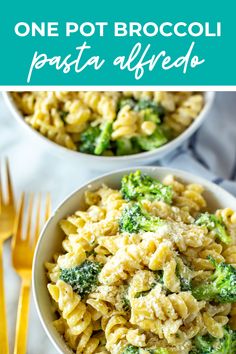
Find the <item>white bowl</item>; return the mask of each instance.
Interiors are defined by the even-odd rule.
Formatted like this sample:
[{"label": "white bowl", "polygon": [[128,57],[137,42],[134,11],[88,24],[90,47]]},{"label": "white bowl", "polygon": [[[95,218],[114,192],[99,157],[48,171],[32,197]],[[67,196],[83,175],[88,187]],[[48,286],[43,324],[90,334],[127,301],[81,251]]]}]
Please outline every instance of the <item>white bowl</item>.
[{"label": "white bowl", "polygon": [[163,157],[178,147],[198,129],[208,114],[213,103],[215,92],[205,92],[204,97],[205,103],[203,108],[198,116],[190,126],[181,134],[178,137],[164,145],[154,150],[126,156],[116,156],[112,157],[106,156],[98,156],[77,152],[59,145],[45,137],[35,130],[30,127],[25,121],[22,114],[18,108],[9,92],[4,92],[3,95],[5,100],[13,115],[25,130],[34,138],[34,142],[38,142],[39,144],[43,144],[52,152],[63,158],[71,160],[72,163],[85,163],[88,168],[90,168],[108,171],[113,169],[129,167],[137,165],[142,165],[149,164]]},{"label": "white bowl", "polygon": [[77,210],[84,207],[84,193],[89,187],[92,191],[104,184],[114,188],[119,188],[122,176],[138,169],[145,173],[162,180],[168,174],[172,174],[185,183],[195,183],[200,184],[205,188],[204,196],[208,202],[209,210],[212,211],[218,208],[222,208],[229,207],[234,209],[236,205],[236,199],[226,191],[216,185],[201,178],[183,171],[162,167],[135,167],[137,168],[126,169],[101,176],[89,182],[70,195],[58,208],[47,223],[43,230],[39,240],[35,254],[33,265],[33,290],[34,298],[40,319],[47,334],[59,353],[73,353],[67,346],[60,334],[59,335],[52,323],[55,318],[51,308],[51,299],[48,292],[47,287],[48,282],[44,265],[46,261],[50,261],[55,253],[61,250],[61,245],[64,235],[58,224],[60,220],[75,212]]}]

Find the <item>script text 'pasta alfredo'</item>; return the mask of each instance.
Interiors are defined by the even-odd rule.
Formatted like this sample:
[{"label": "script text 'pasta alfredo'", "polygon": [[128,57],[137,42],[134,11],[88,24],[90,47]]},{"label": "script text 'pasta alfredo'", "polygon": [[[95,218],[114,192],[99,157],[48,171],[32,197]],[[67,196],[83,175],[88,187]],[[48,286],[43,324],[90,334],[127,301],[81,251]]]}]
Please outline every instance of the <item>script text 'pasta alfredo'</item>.
[{"label": "script text 'pasta alfredo'", "polygon": [[[133,47],[128,55],[121,55],[114,58],[112,65],[117,67],[121,70],[126,70],[133,73],[136,80],[141,79],[145,73],[145,70],[152,71],[157,68],[158,63],[160,69],[167,71],[176,68],[181,68],[184,75],[188,69],[193,69],[205,62],[205,58],[199,58],[199,56],[194,54],[196,43],[192,42],[184,55],[175,58],[167,53],[164,49],[155,54],[153,53],[154,51],[150,44],[144,47],[141,43],[137,42]],[[67,74],[74,70],[76,74],[82,73],[86,69],[90,67],[97,71],[102,69],[106,63],[106,59],[102,58],[98,55],[92,56],[88,59],[84,59],[84,56],[89,53],[91,47],[85,41],[82,45],[75,48],[75,53],[66,55],[63,59],[61,55],[50,57],[45,53],[40,53],[36,50],[33,56],[27,78],[27,83],[31,82],[33,71],[42,69],[47,66],[52,67],[57,71],[61,71],[65,74]],[[76,56],[75,59],[72,57]]]}]

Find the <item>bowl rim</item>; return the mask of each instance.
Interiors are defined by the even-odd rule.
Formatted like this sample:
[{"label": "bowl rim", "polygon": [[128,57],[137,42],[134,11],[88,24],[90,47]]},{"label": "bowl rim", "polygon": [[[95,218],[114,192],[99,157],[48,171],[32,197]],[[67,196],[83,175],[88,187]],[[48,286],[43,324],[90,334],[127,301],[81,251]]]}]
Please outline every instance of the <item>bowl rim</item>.
[{"label": "bowl rim", "polygon": [[33,133],[36,138],[46,143],[48,147],[52,147],[53,149],[57,149],[58,153],[60,152],[68,153],[68,155],[77,157],[82,156],[99,163],[101,161],[105,162],[110,162],[114,161],[120,162],[130,160],[137,160],[141,158],[148,158],[160,155],[160,157],[166,153],[175,149],[180,143],[184,141],[189,137],[199,128],[201,124],[207,116],[208,113],[213,104],[215,98],[216,92],[212,91],[208,91],[202,92],[205,98],[205,102],[203,108],[192,123],[178,136],[172,140],[168,142],[162,146],[153,150],[141,152],[136,154],[127,155],[119,156],[101,156],[84,153],[78,152],[80,151],[75,151],[61,145],[60,145],[46,137],[34,129],[28,124],[25,122],[24,117],[20,110],[15,103],[10,91],[8,92],[2,92],[4,99],[13,115],[27,131]]},{"label": "bowl rim", "polygon": [[[158,175],[158,171],[163,171],[165,175],[172,174],[178,178],[185,180],[185,179],[201,185],[212,195],[217,194],[222,194],[221,200],[230,199],[236,203],[236,197],[223,188],[213,182],[208,180],[205,178],[183,170],[179,169],[171,168],[163,166],[138,166],[127,168],[118,169],[111,172],[105,173],[93,178],[86,182],[81,185],[66,197],[62,201],[54,210],[51,216],[46,223],[41,231],[39,239],[35,250],[33,262],[32,273],[32,289],[34,302],[38,316],[43,327],[45,332],[53,345],[60,354],[65,354],[62,348],[56,340],[51,332],[46,320],[45,321],[43,313],[41,310],[40,297],[36,290],[36,283],[37,261],[39,251],[43,238],[44,240],[45,231],[57,213],[59,209],[63,208],[66,203],[78,193],[80,193],[83,189],[87,188],[100,181],[102,186],[102,180],[108,177],[111,177],[118,174],[126,174],[134,171],[139,170],[144,173],[148,173],[155,170]],[[70,352],[70,348],[68,346],[68,353]]]}]

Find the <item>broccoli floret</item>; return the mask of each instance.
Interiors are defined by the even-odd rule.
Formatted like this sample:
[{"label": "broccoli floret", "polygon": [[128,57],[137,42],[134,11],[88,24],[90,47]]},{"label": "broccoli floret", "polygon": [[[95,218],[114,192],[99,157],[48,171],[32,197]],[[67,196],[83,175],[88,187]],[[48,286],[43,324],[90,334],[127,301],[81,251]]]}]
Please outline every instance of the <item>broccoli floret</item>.
[{"label": "broccoli floret", "polygon": [[173,192],[172,194],[172,188],[163,184],[157,180],[147,175],[143,174],[139,171],[134,172],[129,174],[123,177],[121,183],[121,192],[124,199],[129,201],[133,200],[137,201],[143,199],[164,201],[166,203],[170,204],[172,201]]},{"label": "broccoli floret", "polygon": [[151,120],[157,123],[160,123],[164,116],[166,112],[163,106],[160,105],[155,103],[154,101],[148,100],[141,100],[137,102],[134,109],[137,111],[142,111],[144,114],[144,119]]},{"label": "broccoli floret", "polygon": [[85,153],[94,154],[97,139],[101,133],[99,128],[90,126],[90,127],[81,134],[80,139],[79,151]]},{"label": "broccoli floret", "polygon": [[112,130],[112,124],[111,122],[107,122],[101,129],[98,127],[93,127],[91,126],[81,134],[80,139],[79,151],[85,153],[100,155],[108,148],[110,141]]},{"label": "broccoli floret", "polygon": [[61,269],[60,278],[62,280],[71,286],[74,292],[78,294],[83,297],[93,291],[96,287],[98,283],[98,276],[100,271],[102,267],[100,263],[87,260],[78,266],[71,268],[65,269]]},{"label": "broccoli floret", "polygon": [[110,142],[112,130],[112,122],[106,122],[102,128],[101,131],[100,135],[97,137],[96,142],[96,146],[94,152],[97,155],[101,155],[108,147]]},{"label": "broccoli floret", "polygon": [[217,215],[207,213],[203,213],[196,219],[195,223],[198,225],[207,227],[209,231],[211,231],[224,243],[228,244],[231,242],[231,238],[229,234],[227,233],[225,224],[224,223],[222,219],[222,218],[215,216]]},{"label": "broccoli floret", "polygon": [[153,232],[157,230],[162,224],[163,226],[163,222],[160,218],[150,215],[137,203],[134,204],[130,206],[129,204],[123,211],[119,222],[120,231],[123,232],[133,233],[137,233],[141,231],[148,232]]},{"label": "broccoli floret", "polygon": [[149,136],[138,136],[136,139],[137,143],[143,150],[148,151],[153,150],[163,145],[169,141],[160,127],[157,127],[153,134]]},{"label": "broccoli floret", "polygon": [[128,345],[128,347],[127,345],[122,353],[123,354],[138,354],[140,353],[140,349],[141,348],[137,347],[131,345]]},{"label": "broccoli floret", "polygon": [[137,140],[132,139],[124,138],[122,139],[118,139],[116,142],[116,155],[120,156],[124,155],[128,155],[135,154],[141,151],[141,150],[136,141]]},{"label": "broccoli floret", "polygon": [[153,101],[145,99],[141,100],[138,101],[132,98],[126,98],[120,100],[118,106],[118,111],[123,107],[127,105],[133,110],[137,112],[142,112],[143,115],[145,120],[154,121],[152,122],[158,123],[156,124],[161,123],[162,120],[166,112],[164,108],[164,107],[159,104],[158,104]]},{"label": "broccoli floret", "polygon": [[215,338],[209,335],[201,336],[196,336],[194,340],[194,346],[190,353],[191,354],[235,354],[236,352],[236,332],[232,330],[229,328],[225,328],[224,331],[224,335],[221,339]]},{"label": "broccoli floret", "polygon": [[118,111],[125,106],[127,106],[127,105],[132,109],[134,108],[136,104],[135,100],[134,100],[131,98],[123,98],[125,99],[121,99],[119,102],[118,107]]},{"label": "broccoli floret", "polygon": [[197,300],[214,301],[222,303],[231,303],[236,302],[236,269],[231,265],[224,263],[225,262],[218,263],[209,255],[209,259],[213,265],[214,265],[215,269],[214,273],[210,276],[208,280],[201,284],[192,287],[192,292],[194,296]]},{"label": "broccoli floret", "polygon": [[[143,352],[142,348],[137,347],[130,345],[128,345],[122,353],[123,354],[141,354]],[[164,348],[148,349],[144,348],[145,352],[147,352],[151,354],[168,354],[168,350]]]}]

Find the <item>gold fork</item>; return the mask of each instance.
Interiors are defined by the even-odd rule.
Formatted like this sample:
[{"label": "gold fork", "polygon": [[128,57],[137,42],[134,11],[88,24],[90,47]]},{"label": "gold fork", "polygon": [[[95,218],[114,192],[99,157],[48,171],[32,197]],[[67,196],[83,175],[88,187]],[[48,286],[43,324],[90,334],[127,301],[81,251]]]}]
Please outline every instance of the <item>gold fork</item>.
[{"label": "gold fork", "polygon": [[[6,168],[5,166],[6,174],[6,190],[3,194],[3,186],[0,179],[0,316],[1,320],[0,331],[0,354],[8,354],[9,352],[8,342],[7,327],[7,322],[5,305],[4,286],[3,263],[3,244],[5,240],[13,234],[14,221],[15,217],[15,213],[14,198],[11,180],[8,160],[6,160]],[[1,169],[0,171],[0,178],[1,176]]]},{"label": "gold fork", "polygon": [[[33,202],[34,198],[33,194],[30,196],[29,203],[27,220],[25,233],[23,230],[23,224],[25,205],[25,196],[23,192],[20,199],[13,239],[12,240],[12,259],[13,265],[16,271],[21,278],[22,281],[20,298],[19,299],[17,316],[16,331],[14,354],[25,354],[27,345],[28,318],[30,294],[32,269],[32,264],[33,256],[41,228],[41,197],[39,195],[36,210],[34,231],[32,233],[32,222],[34,218],[32,217],[33,207]],[[45,221],[47,220],[50,214],[50,196],[48,195],[46,199],[45,214]]]}]

